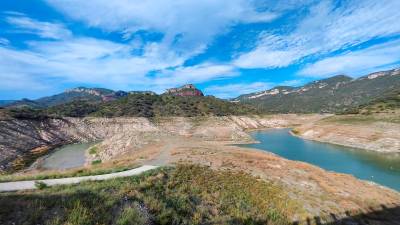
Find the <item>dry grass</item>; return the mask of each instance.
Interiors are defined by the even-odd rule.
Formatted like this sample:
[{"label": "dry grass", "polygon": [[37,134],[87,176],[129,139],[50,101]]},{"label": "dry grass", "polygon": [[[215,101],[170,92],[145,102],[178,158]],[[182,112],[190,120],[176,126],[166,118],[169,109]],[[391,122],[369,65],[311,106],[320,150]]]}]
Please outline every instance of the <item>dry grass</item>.
[{"label": "dry grass", "polygon": [[175,168],[162,168],[158,170],[148,172],[144,175],[137,177],[124,178],[100,182],[89,182],[74,186],[63,186],[47,188],[32,192],[0,194],[0,224],[22,223],[29,224],[128,224],[129,218],[134,217],[138,219],[136,224],[146,224],[150,221],[156,224],[289,224],[290,218],[301,208],[288,197],[280,186],[270,182],[263,181],[244,173],[223,171],[215,171],[205,167],[189,165],[180,165]]}]

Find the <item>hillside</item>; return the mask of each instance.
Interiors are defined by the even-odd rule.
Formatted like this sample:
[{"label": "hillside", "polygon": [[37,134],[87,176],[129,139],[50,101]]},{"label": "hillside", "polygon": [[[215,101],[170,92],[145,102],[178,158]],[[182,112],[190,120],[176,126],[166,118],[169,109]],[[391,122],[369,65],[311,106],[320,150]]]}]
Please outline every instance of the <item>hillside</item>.
[{"label": "hillside", "polygon": [[253,107],[239,103],[234,103],[216,98],[211,96],[194,96],[188,97],[168,95],[166,94],[161,95],[151,94],[130,94],[114,101],[103,102],[99,101],[80,100],[41,109],[37,109],[28,107],[11,108],[6,110],[11,116],[16,118],[39,119],[46,117],[83,117],[87,116],[102,117],[149,117],[172,116],[182,116],[186,117],[201,116],[207,116],[211,115],[216,116],[234,115],[257,114],[260,112]]},{"label": "hillside", "polygon": [[105,101],[109,99],[115,99],[119,97],[126,96],[126,93],[120,91],[116,92],[112,90],[101,88],[93,88],[77,87],[79,88],[70,89],[58,94],[41,98],[35,100],[23,99],[6,106],[10,108],[21,107],[43,108],[50,107],[67,103],[80,100],[85,101]]},{"label": "hillside", "polygon": [[392,70],[374,73],[361,77],[357,79],[353,79],[344,75],[340,75],[325,79],[312,82],[300,87],[295,87],[281,86],[268,90],[239,96],[231,101],[250,104],[269,113],[300,113],[341,112],[348,111],[362,105],[367,104],[376,99],[391,95],[396,90],[400,89],[400,69]]},{"label": "hillside", "polygon": [[400,90],[394,90],[393,92],[381,97],[379,97],[372,101],[367,104],[361,105],[358,107],[350,111],[350,113],[368,114],[377,113],[394,113],[399,110],[400,110]]}]

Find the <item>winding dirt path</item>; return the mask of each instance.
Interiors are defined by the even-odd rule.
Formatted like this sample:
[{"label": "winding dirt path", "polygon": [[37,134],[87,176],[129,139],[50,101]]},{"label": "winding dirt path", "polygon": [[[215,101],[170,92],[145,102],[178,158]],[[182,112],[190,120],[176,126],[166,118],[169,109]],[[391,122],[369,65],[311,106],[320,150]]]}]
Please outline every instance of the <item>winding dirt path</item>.
[{"label": "winding dirt path", "polygon": [[144,172],[157,168],[159,166],[145,165],[138,168],[133,169],[121,172],[107,174],[99,175],[88,176],[78,177],[63,178],[57,179],[35,180],[25,181],[20,181],[0,183],[0,192],[13,191],[25,190],[36,189],[35,182],[42,182],[49,186],[60,185],[70,184],[74,184],[79,183],[85,181],[93,181],[106,180],[121,177],[126,177],[131,176],[138,175]]}]

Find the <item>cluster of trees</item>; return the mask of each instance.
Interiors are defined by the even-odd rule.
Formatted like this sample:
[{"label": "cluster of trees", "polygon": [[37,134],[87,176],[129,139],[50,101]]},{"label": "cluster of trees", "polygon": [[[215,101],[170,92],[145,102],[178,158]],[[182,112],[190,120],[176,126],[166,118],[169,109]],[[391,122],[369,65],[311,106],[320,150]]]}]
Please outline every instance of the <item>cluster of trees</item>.
[{"label": "cluster of trees", "polygon": [[79,100],[59,105],[41,109],[37,109],[29,107],[8,108],[8,113],[14,118],[37,119],[61,117],[83,117],[87,116],[102,117],[118,117],[127,116],[148,117],[171,116],[182,116],[187,117],[215,115],[216,116],[253,114],[260,113],[255,107],[239,103],[234,103],[209,96],[205,97],[201,96],[193,96],[187,97],[167,95],[135,94],[131,94],[127,96],[111,102],[103,102],[83,100]]}]

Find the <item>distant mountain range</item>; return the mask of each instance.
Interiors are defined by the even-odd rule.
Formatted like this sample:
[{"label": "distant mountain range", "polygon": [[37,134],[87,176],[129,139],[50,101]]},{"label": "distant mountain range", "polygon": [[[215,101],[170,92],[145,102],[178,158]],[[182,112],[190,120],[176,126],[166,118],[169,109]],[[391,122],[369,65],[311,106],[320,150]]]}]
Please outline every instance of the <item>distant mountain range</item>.
[{"label": "distant mountain range", "polygon": [[300,87],[280,86],[264,91],[243,95],[233,99],[230,101],[244,103],[252,105],[265,112],[272,113],[308,113],[343,112],[350,111],[375,100],[379,98],[381,99],[392,95],[396,90],[400,90],[400,69],[393,69],[395,70],[383,71],[374,73],[355,79],[344,75],[340,75],[312,82]]},{"label": "distant mountain range", "polygon": [[35,100],[30,100],[26,99],[15,102],[2,111],[3,117],[6,114],[16,118],[27,119],[38,119],[50,117],[82,117],[86,116],[105,117],[135,116],[144,117],[173,116],[186,116],[184,117],[215,115],[215,116],[232,115],[259,114],[255,107],[239,103],[234,103],[211,96],[206,96],[192,84],[188,84],[178,88],[169,89],[162,95],[147,91],[141,92],[137,91],[127,92],[96,88],[85,88],[81,87],[65,91],[60,94]]},{"label": "distant mountain range", "polygon": [[69,103],[75,101],[105,102],[110,101],[116,100],[123,97],[127,96],[128,94],[143,93],[152,94],[156,93],[149,91],[134,91],[130,92],[118,91],[114,91],[109,89],[101,88],[96,88],[76,87],[78,88],[69,89],[59,94],[54,95],[37,99],[36,100],[24,99],[16,101],[7,102],[3,104],[3,107],[7,107],[11,108],[20,107],[45,108],[59,105]]},{"label": "distant mountain range", "polygon": [[[128,92],[122,91],[114,91],[109,89],[101,88],[96,88],[76,87],[78,88],[68,89],[62,93],[46,97],[40,98],[35,100],[25,99],[14,101],[0,100],[0,107],[16,108],[17,107],[45,108],[64,104],[76,101],[105,102],[113,101],[129,95],[130,94],[143,94],[156,95],[156,93],[151,91],[132,91]],[[204,96],[204,94],[192,84],[188,84],[181,87],[168,89],[166,90],[165,94],[176,96]]]},{"label": "distant mountain range", "polygon": [[[178,88],[167,89],[166,93],[159,95],[150,91],[117,91],[101,88],[90,88],[80,87],[68,90],[59,94],[34,100],[24,99],[16,101],[0,101],[0,107],[13,108],[19,108],[46,109],[47,113],[51,112],[60,115],[79,116],[92,114],[109,116],[126,115],[190,115],[206,114],[229,115],[229,110],[233,110],[232,115],[240,112],[277,113],[353,113],[363,108],[372,108],[368,105],[386,102],[385,106],[390,107],[399,105],[393,102],[398,100],[398,92],[400,88],[400,69],[391,70],[373,73],[356,79],[343,75],[315,81],[299,87],[280,86],[267,90],[243,95],[230,100],[231,104],[226,104],[227,101],[211,97],[205,97],[203,93],[193,85],[189,84]],[[162,96],[171,96],[173,100]],[[115,110],[115,114],[106,110]],[[232,108],[238,106],[238,111]],[[195,113],[196,109],[200,113]],[[127,103],[129,106],[122,105]]]}]

